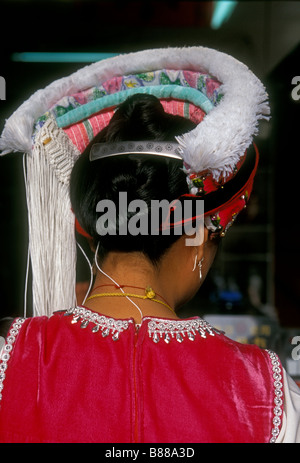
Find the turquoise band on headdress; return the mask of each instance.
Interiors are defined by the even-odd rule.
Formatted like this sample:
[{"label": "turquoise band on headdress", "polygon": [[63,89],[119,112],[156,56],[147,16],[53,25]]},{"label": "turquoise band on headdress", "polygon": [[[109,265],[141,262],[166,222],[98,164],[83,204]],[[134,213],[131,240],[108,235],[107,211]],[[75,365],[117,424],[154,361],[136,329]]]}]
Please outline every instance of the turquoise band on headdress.
[{"label": "turquoise band on headdress", "polygon": [[109,95],[104,96],[95,100],[89,102],[84,105],[77,107],[65,114],[57,118],[58,127],[63,128],[76,123],[91,116],[100,111],[107,108],[116,106],[125,101],[128,97],[139,93],[155,95],[158,98],[169,98],[187,101],[202,109],[207,115],[214,107],[213,103],[208,98],[205,94],[198,90],[190,87],[184,87],[176,85],[165,85],[163,86],[152,86],[133,88]]}]

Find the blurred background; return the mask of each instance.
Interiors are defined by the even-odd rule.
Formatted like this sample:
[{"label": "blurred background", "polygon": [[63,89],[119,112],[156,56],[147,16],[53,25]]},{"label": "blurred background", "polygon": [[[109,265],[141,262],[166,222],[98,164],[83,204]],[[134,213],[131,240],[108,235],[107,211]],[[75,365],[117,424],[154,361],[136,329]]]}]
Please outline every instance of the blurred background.
[{"label": "blurred background", "polygon": [[[244,62],[265,84],[269,93],[272,113],[271,123],[261,123],[260,135],[256,140],[260,153],[260,165],[252,197],[248,207],[239,217],[220,247],[215,265],[196,298],[180,311],[182,316],[201,315],[226,332],[228,336],[243,342],[252,342],[262,347],[276,350],[288,371],[296,380],[300,380],[300,361],[292,357],[296,336],[300,336],[300,244],[299,240],[300,220],[297,204],[299,177],[298,171],[300,111],[300,65],[300,1],[171,1],[59,0],[45,1],[1,0],[1,21],[0,75],[6,81],[6,91],[0,91],[0,130],[13,111],[37,89],[43,88],[54,80],[68,75],[86,65],[107,56],[156,47],[201,45],[218,49]],[[0,158],[0,210],[1,214],[0,243],[0,274],[1,298],[0,317],[22,315],[23,311],[28,238],[25,194],[23,176],[22,153],[15,153]],[[89,277],[88,266],[78,257],[78,288],[84,287]],[[27,304],[30,312],[30,290]]]}]

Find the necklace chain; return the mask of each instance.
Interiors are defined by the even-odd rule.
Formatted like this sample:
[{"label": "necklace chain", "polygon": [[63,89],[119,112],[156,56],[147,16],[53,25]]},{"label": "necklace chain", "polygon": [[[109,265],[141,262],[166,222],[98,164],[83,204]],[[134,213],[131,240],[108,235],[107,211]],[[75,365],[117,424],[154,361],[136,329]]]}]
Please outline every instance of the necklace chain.
[{"label": "necklace chain", "polygon": [[[144,290],[146,294],[147,291],[148,293],[153,291],[151,287],[149,286],[146,287],[146,289],[142,287],[130,285],[108,284],[102,284],[102,285],[95,286],[91,292],[93,292],[97,289],[103,287],[113,287],[122,291],[123,289],[124,288],[128,288]],[[155,291],[155,295],[159,297],[161,299],[169,306],[169,305],[165,299],[159,294],[156,292]]]},{"label": "necklace chain", "polygon": [[87,301],[95,298],[102,297],[126,297],[137,298],[145,300],[149,300],[153,302],[161,304],[167,308],[175,314],[174,310],[170,305],[165,302],[155,298],[156,294],[151,287],[147,287],[145,290],[145,295],[140,295],[124,292],[120,293],[108,292],[100,293],[92,295],[87,298]]},{"label": "necklace chain", "polygon": [[[123,289],[112,277],[102,270],[98,262],[97,255],[98,257],[98,251],[100,242],[98,242],[97,247],[95,253],[95,263],[98,270],[114,284],[120,289],[121,293],[117,293],[113,295],[123,296],[125,297],[136,307],[140,314],[141,318],[143,318],[143,314],[139,306],[127,295]],[[148,299],[153,301],[153,300],[155,296],[155,292],[149,287],[148,286],[145,290],[145,296],[142,298]],[[154,302],[158,302],[164,305],[170,310],[174,313],[176,312],[167,304],[155,299]],[[102,293],[96,295],[90,296],[85,300],[93,299],[91,298],[98,297],[103,297],[102,295],[106,293]],[[141,298],[141,296],[136,295],[132,295],[132,297],[136,297]]]}]

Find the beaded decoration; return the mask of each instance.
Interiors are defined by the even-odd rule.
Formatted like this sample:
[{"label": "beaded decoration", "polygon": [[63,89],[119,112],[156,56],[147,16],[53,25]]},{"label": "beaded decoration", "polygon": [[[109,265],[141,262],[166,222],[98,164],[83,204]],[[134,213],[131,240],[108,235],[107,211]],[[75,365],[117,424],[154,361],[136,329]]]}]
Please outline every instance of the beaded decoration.
[{"label": "beaded decoration", "polygon": [[279,434],[282,421],[281,417],[283,413],[283,394],[282,387],[283,389],[282,377],[282,373],[281,364],[278,357],[274,352],[270,350],[266,350],[270,358],[272,365],[273,376],[274,382],[274,390],[275,396],[274,400],[275,406],[273,410],[274,417],[273,420],[273,427],[271,433],[272,436],[269,443],[275,443],[277,438]]},{"label": "beaded decoration", "polygon": [[130,320],[118,320],[101,315],[95,312],[89,310],[83,307],[74,307],[76,308],[71,308],[64,313],[64,316],[72,316],[73,317],[71,321],[72,324],[76,324],[81,320],[80,328],[84,329],[87,328],[90,323],[94,325],[92,329],[92,333],[98,333],[100,330],[103,337],[108,337],[106,336],[111,335],[113,341],[118,341],[120,333],[126,331],[131,323],[134,323]]},{"label": "beaded decoration", "polygon": [[16,340],[18,334],[26,318],[17,318],[12,324],[5,342],[0,359],[0,402],[2,399],[2,392],[4,387],[5,373],[9,359],[10,359],[11,351],[13,350],[13,346]]},{"label": "beaded decoration", "polygon": [[[148,331],[149,337],[154,343],[158,343],[162,338],[167,344],[173,339],[180,343],[185,339],[194,341],[198,334],[205,339],[208,333],[211,336],[222,333],[213,327],[207,322],[201,318],[197,318],[188,320],[172,320],[148,317],[143,320],[150,320],[148,324]],[[111,334],[112,340],[117,341],[121,332],[126,331],[133,320],[118,320],[101,315],[83,307],[76,307],[65,311],[64,316],[73,316],[71,323],[73,324],[81,322],[80,327],[84,329],[91,323],[95,325],[92,329],[93,334],[101,331],[103,338]]]},{"label": "beaded decoration", "polygon": [[152,339],[154,343],[158,343],[162,338],[168,345],[172,339],[176,339],[177,342],[182,343],[185,338],[193,342],[198,334],[203,338],[206,338],[206,335],[214,336],[216,333],[221,333],[214,328],[207,322],[200,318],[192,320],[172,320],[152,319],[152,317],[148,325],[148,331],[150,339]]}]

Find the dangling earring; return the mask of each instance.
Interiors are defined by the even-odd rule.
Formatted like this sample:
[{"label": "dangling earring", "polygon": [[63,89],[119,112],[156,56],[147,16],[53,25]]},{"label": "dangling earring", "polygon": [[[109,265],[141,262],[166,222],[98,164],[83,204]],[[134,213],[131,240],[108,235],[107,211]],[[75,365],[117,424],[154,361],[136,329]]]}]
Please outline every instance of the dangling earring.
[{"label": "dangling earring", "polygon": [[198,265],[199,269],[199,273],[200,281],[202,280],[202,265],[204,258],[203,256],[202,258],[199,262]]},{"label": "dangling earring", "polygon": [[195,257],[193,269],[192,271],[195,271],[197,263],[197,257],[198,257],[196,253]]},{"label": "dangling earring", "polygon": [[197,266],[198,266],[199,270],[199,274],[200,280],[201,282],[202,276],[202,265],[204,258],[203,256],[202,258],[198,263],[197,265],[197,261],[198,256],[196,255],[195,257],[193,269],[192,271],[195,271],[196,267]]}]

